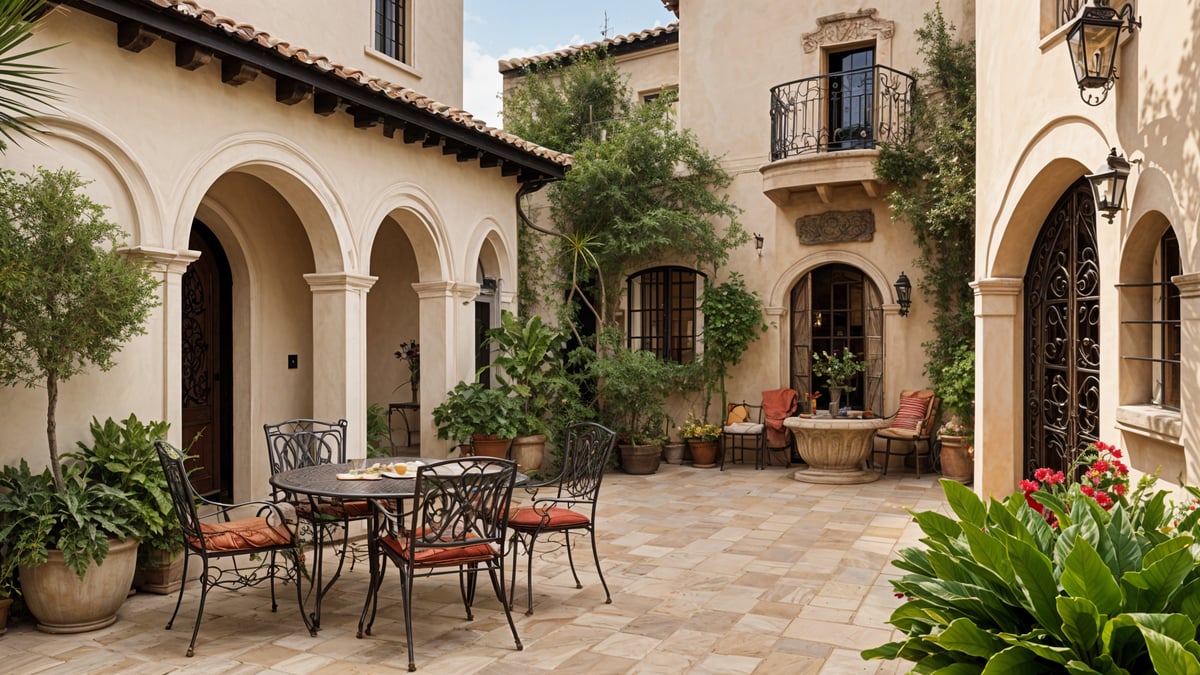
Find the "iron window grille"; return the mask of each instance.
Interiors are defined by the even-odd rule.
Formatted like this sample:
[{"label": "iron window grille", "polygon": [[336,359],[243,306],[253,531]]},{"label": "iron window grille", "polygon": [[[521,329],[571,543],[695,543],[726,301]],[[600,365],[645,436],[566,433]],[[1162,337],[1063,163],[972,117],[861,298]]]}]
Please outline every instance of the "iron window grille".
[{"label": "iron window grille", "polygon": [[698,293],[701,279],[706,278],[704,274],[685,267],[665,266],[645,270],[627,277],[627,344],[630,349],[649,350],[661,359],[681,363],[689,363],[695,361],[700,325]]},{"label": "iron window grille", "polygon": [[1152,282],[1116,284],[1118,288],[1145,289],[1151,294],[1153,313],[1152,318],[1122,319],[1121,324],[1129,326],[1148,326],[1153,332],[1152,343],[1157,351],[1152,355],[1121,355],[1124,360],[1150,363],[1153,367],[1151,403],[1170,409],[1178,410],[1180,406],[1181,348],[1180,290],[1171,282],[1172,277],[1181,274],[1181,261],[1177,237],[1170,227],[1160,240],[1157,280]]},{"label": "iron window grille", "polygon": [[407,36],[408,22],[408,0],[376,0],[375,7],[375,49],[380,52],[394,59],[405,63],[409,62],[407,50],[408,44]]}]

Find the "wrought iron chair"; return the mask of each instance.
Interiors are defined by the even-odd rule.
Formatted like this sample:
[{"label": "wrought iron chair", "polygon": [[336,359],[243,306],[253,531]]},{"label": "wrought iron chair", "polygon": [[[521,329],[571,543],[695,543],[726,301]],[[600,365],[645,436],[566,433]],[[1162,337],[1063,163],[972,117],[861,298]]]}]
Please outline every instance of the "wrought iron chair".
[{"label": "wrought iron chair", "polygon": [[[587,422],[572,425],[567,430],[560,475],[550,481],[526,486],[535,497],[531,505],[517,509],[508,517],[513,543],[513,575],[509,598],[515,597],[515,586],[517,575],[518,543],[524,545],[527,556],[527,615],[532,615],[532,566],[535,542],[543,535],[562,533],[576,587],[582,588],[572,557],[570,536],[573,531],[586,530],[590,535],[594,560],[606,598],[606,603],[611,605],[611,595],[603,576],[595,538],[595,521],[599,490],[605,469],[617,440],[615,432],[599,424]],[[554,487],[554,497],[536,497],[536,491],[544,487]]]},{"label": "wrought iron chair", "polygon": [[[730,405],[722,437],[721,469],[724,469],[724,443],[734,443],[733,451],[750,449],[756,452],[756,469],[764,468],[769,462],[772,451],[784,451],[784,464],[790,468],[792,455],[795,449],[795,440],[789,429],[784,428],[783,420],[797,412],[800,394],[789,388],[762,391],[762,405],[754,406],[744,403]],[[745,419],[737,408],[739,404],[755,422]],[[754,445],[746,445],[746,441],[752,441]]]},{"label": "wrought iron chair", "polygon": [[724,469],[726,455],[730,455],[733,462],[737,461],[736,453],[741,450],[743,457],[747,450],[755,452],[755,469],[763,468],[763,457],[765,449],[765,425],[763,421],[763,405],[753,405],[743,401],[739,403],[728,403],[726,421],[719,438],[720,443],[719,460],[720,470]]},{"label": "wrought iron chair", "polygon": [[[884,448],[881,452],[874,443],[872,447],[871,464],[874,464],[875,455],[884,454],[882,474],[887,475],[891,456],[903,456],[913,454],[918,479],[921,475],[921,458],[933,461],[933,436],[937,429],[940,412],[940,400],[932,390],[907,390],[901,392],[900,404],[889,427],[876,431],[875,440],[884,439]],[[901,442],[912,445],[911,450],[907,449],[893,451],[892,442]],[[925,449],[923,453],[917,443],[925,442]]]},{"label": "wrought iron chair", "polygon": [[[186,580],[189,559],[198,555],[204,568],[200,576],[201,594],[194,627],[186,655],[192,657],[208,593],[212,587],[239,588],[257,585],[269,580],[271,584],[272,610],[276,612],[275,579],[281,569],[276,563],[276,553],[292,561],[291,569],[285,578],[295,583],[302,617],[308,626],[308,618],[304,615],[302,594],[299,581],[302,573],[300,555],[297,548],[294,521],[286,506],[266,501],[226,504],[205,499],[194,491],[184,464],[187,455],[169,443],[160,440],[154,442],[183,534],[184,552],[183,574]],[[165,628],[170,630],[181,606],[184,590],[181,584],[176,606]],[[232,515],[236,509],[255,509],[253,516],[234,519]],[[236,556],[246,556],[255,562],[253,567],[238,566]],[[214,561],[223,558],[235,558],[232,567],[215,565]],[[202,519],[197,511],[197,505],[216,510]],[[203,522],[209,518],[216,522]]]},{"label": "wrought iron chair", "polygon": [[[339,560],[336,570],[327,582],[323,580],[323,565],[314,564],[314,588],[318,588],[316,605],[310,618],[313,627],[319,628],[320,600],[339,578],[349,552],[352,571],[355,560],[366,556],[366,552],[349,544],[350,522],[370,519],[373,513],[367,500],[345,500],[295,496],[277,490],[273,496],[276,501],[286,501],[294,506],[300,519],[312,526],[316,563],[321,561],[319,553],[326,540],[340,540],[340,545],[334,546]],[[346,462],[345,447],[346,419],[341,419],[336,422],[326,422],[310,419],[294,419],[264,426],[272,475],[285,471],[314,465]]]},{"label": "wrought iron chair", "polygon": [[495,458],[455,458],[421,466],[416,473],[415,492],[410,511],[400,512],[378,500],[371,500],[380,516],[370,531],[371,584],[359,623],[358,638],[370,635],[378,606],[378,595],[389,559],[399,569],[410,671],[415,670],[412,621],[412,595],[414,578],[458,573],[460,589],[468,620],[473,620],[472,608],[478,571],[486,570],[509,625],[517,650],[523,650],[504,591],[503,571],[509,506],[516,475],[515,463],[510,460]]}]

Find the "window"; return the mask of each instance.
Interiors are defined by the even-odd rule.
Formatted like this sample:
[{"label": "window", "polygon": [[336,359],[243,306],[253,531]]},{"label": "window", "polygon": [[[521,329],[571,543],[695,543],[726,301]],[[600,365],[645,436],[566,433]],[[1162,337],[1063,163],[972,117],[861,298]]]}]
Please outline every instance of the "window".
[{"label": "window", "polygon": [[1181,322],[1179,289],[1171,282],[1171,278],[1182,273],[1178,240],[1172,228],[1168,227],[1159,240],[1155,253],[1152,273],[1144,277],[1153,281],[1117,284],[1123,290],[1124,302],[1130,309],[1121,320],[1129,335],[1134,337],[1132,354],[1124,354],[1122,358],[1145,369],[1135,378],[1144,384],[1138,387],[1141,397],[1148,397],[1151,404],[1178,410],[1180,403],[1180,375]]},{"label": "window", "polygon": [[653,351],[661,359],[682,363],[693,362],[696,356],[699,279],[705,276],[693,270],[680,267],[660,267],[643,271],[629,277],[627,284],[628,329],[627,336],[629,348]]},{"label": "window", "polygon": [[662,88],[646,92],[641,95],[641,99],[643,103],[650,103],[658,99],[664,92],[670,92],[674,94],[676,104],[678,101],[678,87],[664,87]]},{"label": "window", "polygon": [[875,55],[874,46],[829,54],[828,66],[829,106],[829,150],[837,150],[874,147],[872,123]]},{"label": "window", "polygon": [[1173,229],[1169,229],[1164,235],[1160,244],[1160,273],[1162,312],[1162,323],[1159,339],[1159,346],[1163,359],[1159,371],[1163,385],[1161,403],[1166,406],[1178,409],[1180,405],[1181,343],[1181,323],[1179,290],[1171,281],[1172,277],[1182,274],[1181,261],[1178,242]]},{"label": "window", "polygon": [[866,366],[866,370],[849,383],[856,391],[844,393],[842,401],[854,408],[882,411],[883,338],[882,333],[883,315],[881,294],[873,282],[857,268],[842,264],[831,264],[817,268],[799,280],[791,292],[791,370],[790,387],[800,392],[822,392],[822,402],[830,400],[822,379],[812,374],[812,356],[814,352],[841,353],[846,350],[852,351]]},{"label": "window", "polygon": [[409,0],[376,0],[375,7],[375,49],[380,52],[392,58],[405,63],[409,63],[408,44],[408,10]]}]

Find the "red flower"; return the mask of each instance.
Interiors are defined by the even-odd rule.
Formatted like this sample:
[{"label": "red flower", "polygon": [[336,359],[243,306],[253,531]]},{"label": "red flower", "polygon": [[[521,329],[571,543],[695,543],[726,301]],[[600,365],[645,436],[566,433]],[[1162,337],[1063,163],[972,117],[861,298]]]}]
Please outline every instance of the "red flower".
[{"label": "red flower", "polygon": [[1083,494],[1090,497],[1094,495],[1095,491],[1093,487],[1088,485],[1081,485],[1080,490]]},{"label": "red flower", "polygon": [[1092,470],[1098,472],[1102,473],[1108,471],[1109,467],[1109,463],[1102,459],[1097,459],[1092,465]]},{"label": "red flower", "polygon": [[1119,496],[1123,496],[1126,492],[1126,486],[1121,483],[1117,483],[1112,487],[1112,491]]},{"label": "red flower", "polygon": [[1064,483],[1066,479],[1064,472],[1060,471],[1057,471],[1044,480],[1050,485],[1055,485]]},{"label": "red flower", "polygon": [[1035,479],[1039,481],[1047,481],[1052,474],[1051,469],[1042,467],[1035,470],[1034,475]]},{"label": "red flower", "polygon": [[1098,504],[1108,510],[1113,505],[1113,501],[1106,492],[1100,491],[1095,493],[1094,498]]},{"label": "red flower", "polygon": [[1040,489],[1040,485],[1038,482],[1025,479],[1020,481],[1019,486],[1024,493],[1028,495]]}]

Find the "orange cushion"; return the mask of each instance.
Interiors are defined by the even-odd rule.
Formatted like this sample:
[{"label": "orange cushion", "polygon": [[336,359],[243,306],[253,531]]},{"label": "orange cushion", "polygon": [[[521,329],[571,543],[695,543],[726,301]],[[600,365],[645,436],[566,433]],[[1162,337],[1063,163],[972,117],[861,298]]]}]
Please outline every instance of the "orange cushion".
[{"label": "orange cushion", "polygon": [[[247,551],[269,547],[287,545],[292,542],[292,532],[282,525],[272,525],[264,518],[246,518],[228,522],[210,523],[201,523],[200,527],[207,548],[210,552]],[[199,545],[194,540],[192,545]]]},{"label": "orange cushion", "polygon": [[[482,562],[490,560],[496,557],[498,553],[490,543],[477,543],[471,544],[466,543],[457,546],[430,548],[420,548],[413,559],[414,565],[431,567],[440,566],[452,566],[474,562]],[[404,537],[386,536],[379,541],[404,559],[409,559],[408,539]]]},{"label": "orange cushion", "polygon": [[587,515],[563,507],[524,507],[518,509],[510,515],[509,526],[518,529],[557,528],[587,525],[591,521]]},{"label": "orange cushion", "polygon": [[[355,518],[365,517],[371,513],[371,507],[369,502],[365,500],[335,500],[318,502],[317,509],[320,514],[336,519]],[[303,501],[296,504],[296,511],[303,519],[312,520],[312,506],[310,502]]]},{"label": "orange cushion", "polygon": [[932,396],[932,391],[928,396],[920,395],[925,392],[902,392],[900,404],[898,411],[890,426],[894,429],[901,429],[914,432],[919,432],[928,412]]},{"label": "orange cushion", "polygon": [[749,417],[748,409],[743,405],[736,405],[731,407],[727,416],[726,425],[731,425],[746,422]]}]

